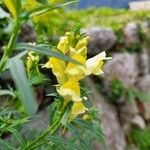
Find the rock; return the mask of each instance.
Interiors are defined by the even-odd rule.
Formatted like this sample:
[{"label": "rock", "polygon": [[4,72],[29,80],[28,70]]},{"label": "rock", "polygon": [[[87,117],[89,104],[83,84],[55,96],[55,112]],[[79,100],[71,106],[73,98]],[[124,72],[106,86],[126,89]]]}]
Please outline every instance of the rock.
[{"label": "rock", "polygon": [[133,119],[131,123],[132,124],[142,129],[144,129],[146,126],[144,119],[139,115],[136,115]]},{"label": "rock", "polygon": [[[149,46],[150,40],[150,21],[146,21],[148,22],[144,22],[141,27],[142,29],[143,34],[144,32],[144,39],[143,43],[144,41],[144,45],[146,48],[148,53],[149,61],[149,65],[150,63],[150,44]],[[149,72],[150,70],[150,64],[149,66]]]},{"label": "rock", "polygon": [[135,101],[129,102],[127,99],[124,104],[118,106],[118,110],[120,121],[122,125],[124,132],[125,133],[127,134],[127,132],[128,134],[131,128],[133,118],[135,118],[138,114],[138,109]]},{"label": "rock", "polygon": [[47,109],[44,109],[40,111],[34,118],[35,119],[33,119],[28,123],[25,125],[21,132],[24,134],[28,134],[29,131],[35,131],[40,133],[42,131],[47,128],[48,128],[49,124],[49,114]]},{"label": "rock", "polygon": [[150,38],[150,21],[146,21],[148,22],[143,22],[143,24],[141,26],[142,31],[144,34],[144,39],[145,45],[148,47],[146,48],[150,48],[149,46]]},{"label": "rock", "polygon": [[148,36],[150,36],[149,34],[150,32],[150,22],[148,20],[147,22],[143,22],[141,26],[142,30],[144,33],[145,34]]},{"label": "rock", "polygon": [[[148,74],[138,79],[137,83],[137,87],[138,89],[146,94],[149,94],[150,96],[150,74]],[[143,108],[144,110],[143,115],[146,120],[150,121],[150,102],[143,102],[142,105],[143,103]]]},{"label": "rock", "polygon": [[139,29],[138,25],[134,22],[130,22],[128,23],[127,23],[125,27],[123,33],[124,31],[125,41],[125,42],[127,46],[132,44],[136,44],[140,42],[139,33]]},{"label": "rock", "polygon": [[[102,96],[99,92],[99,91],[96,90],[95,85],[89,78],[87,81],[88,88],[89,86],[91,90],[92,88],[92,92],[91,95],[88,96],[90,97],[92,104],[93,102],[95,107],[96,106],[97,108],[101,113],[100,117],[104,133],[106,137],[106,144],[108,145],[108,149],[111,150],[125,150],[126,144],[126,142],[124,134],[121,128],[120,124],[118,120],[117,112],[115,106],[111,104],[103,97]],[[96,149],[98,150],[102,149],[98,144],[92,149]]]},{"label": "rock", "polygon": [[83,30],[83,32],[90,36],[90,40],[88,48],[89,48],[88,54],[91,56],[95,55],[101,52],[102,51],[110,49],[115,43],[117,38],[113,31],[110,29],[98,27],[93,27],[91,28],[90,28]]},{"label": "rock", "polygon": [[143,114],[145,120],[150,121],[150,103],[148,102],[143,102],[144,111]]},{"label": "rock", "polygon": [[139,150],[135,145],[131,144],[132,145],[127,145],[127,146],[126,150]]},{"label": "rock", "polygon": [[105,74],[104,75],[104,83],[107,88],[109,88],[113,79],[117,79],[121,81],[122,82],[124,87],[128,87],[135,84],[138,74],[137,62],[137,58],[136,55],[127,53],[116,53],[112,55],[112,60],[109,61],[105,64],[103,69]]},{"label": "rock", "polygon": [[143,92],[148,93],[150,93],[150,74],[147,74],[147,75],[140,77],[137,82],[137,86],[139,89],[140,90]]},{"label": "rock", "polygon": [[142,75],[150,73],[149,72],[150,64],[149,66],[150,59],[148,55],[149,55],[148,52],[148,50],[147,49],[143,49],[139,54],[138,57],[139,59],[138,60],[139,74]]}]

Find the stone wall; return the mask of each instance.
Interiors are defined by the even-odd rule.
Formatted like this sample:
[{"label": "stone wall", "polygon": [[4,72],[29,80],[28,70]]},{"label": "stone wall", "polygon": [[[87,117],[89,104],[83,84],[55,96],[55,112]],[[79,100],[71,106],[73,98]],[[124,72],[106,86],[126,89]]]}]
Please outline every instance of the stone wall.
[{"label": "stone wall", "polygon": [[[150,122],[150,101],[150,82],[150,46],[148,42],[149,40],[150,27],[148,22],[145,22],[140,25],[134,22],[128,22],[122,31],[124,40],[122,47],[129,47],[135,45],[140,45],[139,50],[135,51],[128,51],[128,49],[123,50],[115,49],[119,43],[118,43],[117,39],[117,35],[110,29],[98,27],[94,27],[83,30],[91,37],[91,39],[88,52],[90,57],[98,53],[103,50],[108,50],[107,52],[112,56],[112,60],[107,62],[103,69],[104,73],[102,77],[103,78],[99,77],[103,84],[102,87],[103,90],[96,89],[94,84],[90,80],[87,82],[92,89],[94,96],[91,96],[92,101],[97,107],[101,114],[102,125],[106,136],[106,140],[108,145],[108,150],[126,150],[127,148],[130,150],[139,149],[128,141],[128,137],[133,127],[137,127],[141,129],[144,129],[148,127]],[[114,79],[120,81],[124,92],[121,92],[118,98],[111,102],[110,98],[113,88],[112,83]],[[100,86],[101,82],[94,78],[96,86]],[[127,94],[137,94],[130,99],[131,97]],[[141,30],[143,34],[141,37]],[[102,92],[105,91],[105,93]]]}]

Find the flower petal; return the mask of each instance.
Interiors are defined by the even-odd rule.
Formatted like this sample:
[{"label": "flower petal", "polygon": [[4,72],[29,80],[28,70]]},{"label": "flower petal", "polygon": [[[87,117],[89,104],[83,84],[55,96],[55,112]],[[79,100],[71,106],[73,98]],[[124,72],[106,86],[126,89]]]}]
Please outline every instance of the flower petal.
[{"label": "flower petal", "polygon": [[50,60],[43,66],[47,68],[52,68],[52,71],[56,77],[59,84],[63,84],[66,80],[67,78],[64,72],[65,71],[66,63],[64,61],[57,58],[52,57],[48,59]]},{"label": "flower petal", "polygon": [[98,75],[103,73],[102,69],[101,69],[104,63],[103,60],[111,59],[111,57],[106,57],[106,53],[104,52],[101,53],[91,58],[86,61],[86,66],[87,70],[86,75],[88,75],[93,74]]},{"label": "flower petal", "polygon": [[[76,64],[74,64],[70,62],[70,64],[69,62],[66,68],[65,73],[67,74],[68,78],[75,79],[73,80],[78,80],[83,79],[85,75],[84,74],[86,68],[84,66]],[[75,60],[76,60],[82,64],[85,65],[86,58],[79,54],[75,54],[72,58]]]},{"label": "flower petal", "polygon": [[71,46],[72,41],[73,37],[73,35],[69,32],[67,32],[66,35],[60,38],[60,42],[58,44],[57,49],[59,50],[65,54],[68,52]]},{"label": "flower petal", "polygon": [[79,102],[74,102],[73,106],[72,107],[70,116],[69,121],[75,120],[73,119],[75,118],[79,115],[85,113],[86,108],[82,102],[81,101]]},{"label": "flower petal", "polygon": [[81,101],[82,100],[80,96],[80,87],[78,82],[73,80],[68,80],[70,81],[65,82],[61,87],[57,89],[58,93],[63,97],[64,97],[65,101],[66,100]]}]

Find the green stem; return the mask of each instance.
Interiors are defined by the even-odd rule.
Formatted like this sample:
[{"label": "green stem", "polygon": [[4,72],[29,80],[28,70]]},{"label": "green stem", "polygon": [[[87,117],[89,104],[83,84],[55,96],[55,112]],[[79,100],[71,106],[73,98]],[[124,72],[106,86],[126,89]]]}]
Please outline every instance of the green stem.
[{"label": "green stem", "polygon": [[0,62],[0,72],[2,72],[4,68],[6,63],[12,52],[15,47],[19,32],[21,26],[21,22],[19,18],[18,17],[15,21],[12,35],[11,36],[8,44],[4,51],[4,53]]},{"label": "green stem", "polygon": [[[49,127],[47,131],[46,131],[33,141],[27,145],[24,149],[20,149],[23,150],[32,150],[36,148],[37,148],[38,144],[37,146],[38,142],[39,142],[47,136],[48,134],[53,135],[61,126],[61,120],[65,112],[66,110],[67,112],[66,108],[61,108],[61,112],[56,119],[56,121]],[[39,146],[41,145],[40,143]]]},{"label": "green stem", "polygon": [[34,144],[36,144],[44,138],[50,133],[52,135],[56,132],[60,125],[60,119],[58,119],[51,127],[36,139],[31,143],[24,148],[23,150],[29,150],[34,148],[32,147],[36,145]]}]

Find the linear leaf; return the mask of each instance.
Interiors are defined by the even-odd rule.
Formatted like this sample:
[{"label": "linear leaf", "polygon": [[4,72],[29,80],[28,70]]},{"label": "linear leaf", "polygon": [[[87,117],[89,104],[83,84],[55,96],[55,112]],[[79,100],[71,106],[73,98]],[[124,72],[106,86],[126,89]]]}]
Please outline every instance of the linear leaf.
[{"label": "linear leaf", "polygon": [[37,112],[38,106],[38,104],[35,98],[35,96],[31,87],[27,79],[24,66],[22,61],[19,59],[15,59],[13,58],[9,60],[9,66],[11,74],[20,93],[20,98],[22,102],[22,103],[27,111],[29,115],[33,115]]},{"label": "linear leaf", "polygon": [[107,150],[107,147],[105,142],[105,138],[101,128],[99,125],[99,122],[94,122],[94,124],[91,124],[91,123],[78,118],[73,121],[78,124],[81,128],[85,128],[90,131],[91,131],[91,132],[93,135],[94,136],[100,141],[104,149]]},{"label": "linear leaf", "polygon": [[78,1],[70,1],[72,2],[68,2],[60,4],[53,4],[41,6],[34,9],[29,12],[28,13],[29,18],[33,18],[32,17],[40,15],[52,10],[62,8],[77,2]]},{"label": "linear leaf", "polygon": [[44,5],[48,5],[48,1],[46,0],[35,0],[38,2]]},{"label": "linear leaf", "polygon": [[29,51],[25,51],[21,52],[13,57],[14,58],[20,59],[25,56],[28,52]]},{"label": "linear leaf", "polygon": [[61,137],[57,136],[52,136],[50,135],[46,137],[46,139],[52,142],[56,143],[60,145],[62,144],[63,145],[67,145],[71,147],[72,148],[78,149],[78,146],[71,142],[66,140]]},{"label": "linear leaf", "polygon": [[18,141],[21,145],[24,141],[21,135],[15,128],[10,128],[9,126],[8,131],[10,132],[14,135],[17,141]]},{"label": "linear leaf", "polygon": [[15,95],[12,91],[6,90],[0,90],[0,96],[9,95],[13,97],[15,97]]},{"label": "linear leaf", "polygon": [[87,144],[85,140],[81,135],[81,131],[80,133],[79,131],[74,125],[70,123],[71,124],[69,124],[66,126],[69,131],[71,131],[71,133],[72,133],[75,138],[76,136],[76,139],[80,140],[80,149],[87,150],[89,149]]},{"label": "linear leaf", "polygon": [[21,43],[17,45],[16,48],[16,49],[20,49],[18,50],[23,49],[30,51],[31,51],[31,50],[36,52],[39,53],[40,53],[44,55],[55,57],[61,59],[65,61],[67,61],[77,64],[81,65],[79,62],[73,59],[72,59],[69,57],[59,52],[52,50],[51,49],[39,46],[32,45],[24,43]]},{"label": "linear leaf", "polygon": [[64,114],[61,120],[62,125],[66,126],[65,125],[67,124],[68,118],[70,114],[70,109],[67,109]]},{"label": "linear leaf", "polygon": [[134,97],[140,98],[138,99],[142,101],[140,102],[150,102],[150,94],[149,93],[145,93],[140,91],[136,88],[135,87],[131,87],[130,89],[134,95]]},{"label": "linear leaf", "polygon": [[0,138],[0,148],[4,150],[15,150],[17,148],[15,148],[7,142],[3,140]]}]

